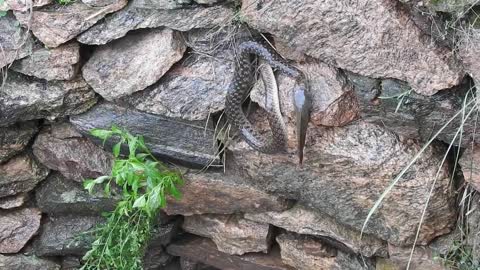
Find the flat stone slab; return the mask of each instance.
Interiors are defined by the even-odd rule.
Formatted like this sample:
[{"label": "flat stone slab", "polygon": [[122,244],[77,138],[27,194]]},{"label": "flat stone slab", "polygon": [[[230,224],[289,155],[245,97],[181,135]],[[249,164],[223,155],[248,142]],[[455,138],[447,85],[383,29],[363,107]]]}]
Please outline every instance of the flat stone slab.
[{"label": "flat stone slab", "polygon": [[142,90],[158,81],[170,68],[176,62],[181,59],[186,48],[180,33],[167,28],[148,30],[132,33],[121,39],[97,48],[82,69],[82,75],[95,92],[99,93],[104,98],[110,101],[133,93]]},{"label": "flat stone slab", "polygon": [[269,211],[282,211],[288,209],[291,205],[288,201],[281,197],[269,194],[262,190],[248,184],[243,178],[221,173],[193,173],[184,175],[185,181],[185,185],[179,188],[183,195],[179,201],[173,198],[167,198],[167,205],[164,210],[169,215],[182,215],[186,216],[209,213],[218,214],[230,214],[244,212],[250,212],[255,213]]},{"label": "flat stone slab", "polygon": [[9,253],[15,253],[19,252],[32,237],[32,236],[36,234],[40,226],[41,213],[39,209],[33,208],[25,208],[11,211],[0,210],[0,253],[6,254]]},{"label": "flat stone slab", "polygon": [[19,193],[27,192],[35,188],[38,183],[47,177],[49,170],[41,164],[36,161],[30,154],[23,154],[15,157],[3,164],[0,164],[0,186],[0,197],[3,197],[15,195]]},{"label": "flat stone slab", "polygon": [[7,79],[2,90],[2,98],[0,101],[0,126],[9,126],[16,122],[37,119],[47,118],[50,120],[74,114],[78,114],[85,111],[98,101],[94,93],[81,76],[69,81],[47,81],[25,76],[15,72],[9,71]]},{"label": "flat stone slab", "polygon": [[47,80],[70,80],[74,78],[78,70],[78,64],[80,60],[80,47],[78,42],[71,42],[56,48],[50,49],[40,46],[34,47],[32,54],[22,59],[15,61],[11,68],[11,69],[24,74]]},{"label": "flat stone slab", "polygon": [[[70,118],[70,122],[78,129],[86,135],[93,128],[99,128],[110,129],[111,125],[116,125],[133,133],[144,136],[147,147],[156,155],[166,157],[174,160],[191,164],[203,166],[209,164],[218,165],[219,161],[213,146],[214,133],[212,124],[199,121],[190,121],[178,120],[161,116],[149,114],[130,109],[125,108],[109,103],[102,103],[81,115]],[[107,149],[111,149],[109,145]]]},{"label": "flat stone slab", "polygon": [[94,7],[86,5],[80,1],[76,1],[67,5],[54,4],[34,10],[30,20],[30,16],[28,12],[14,12],[15,16],[24,26],[29,24],[32,32],[42,43],[51,48],[65,43],[92,26],[98,21],[102,19],[106,14],[114,12],[121,9],[127,4],[127,0],[118,0],[107,6],[101,7]]},{"label": "flat stone slab", "polygon": [[219,251],[234,255],[242,255],[249,252],[259,252],[268,253],[271,243],[272,227],[268,224],[245,219],[240,215],[225,215],[205,214],[201,215],[185,216],[182,228],[187,232],[205,237],[211,238],[215,243]]},{"label": "flat stone slab", "polygon": [[0,164],[6,161],[10,158],[19,153],[23,150],[37,132],[38,130],[37,123],[33,121],[18,123],[11,126],[0,128]]},{"label": "flat stone slab", "polygon": [[7,15],[2,17],[0,21],[0,38],[2,41],[2,56],[0,59],[0,68],[2,68],[13,62],[15,59],[19,59],[31,54],[33,46],[33,42],[32,35],[19,26],[15,18],[8,12]]},{"label": "flat stone slab", "polygon": [[113,155],[105,151],[99,146],[95,144],[76,130],[70,123],[62,123],[44,127],[36,139],[32,147],[34,154],[40,162],[49,168],[58,171],[67,178],[81,183],[88,178],[95,178],[101,176],[110,174],[113,163]]},{"label": "flat stone slab", "polygon": [[257,253],[251,253],[240,256],[238,255],[231,255],[218,251],[212,240],[206,238],[191,236],[184,236],[183,238],[174,242],[167,247],[167,252],[173,255],[187,258],[190,260],[207,264],[220,269],[239,270],[293,270],[295,269],[284,264],[281,260],[278,249],[272,250],[269,254]]},{"label": "flat stone slab", "polygon": [[103,192],[103,188],[99,187],[94,194],[89,194],[89,192],[83,188],[82,184],[66,178],[57,172],[53,172],[47,177],[36,190],[35,196],[37,205],[43,213],[47,213],[51,215],[62,215],[76,213],[74,214],[83,215],[100,214],[104,212],[115,210],[116,204],[120,199],[119,196],[106,197]]},{"label": "flat stone slab", "polygon": [[98,45],[105,44],[115,39],[123,37],[130,31],[135,29],[165,27],[180,31],[188,31],[195,28],[211,28],[227,23],[233,16],[233,10],[223,6],[201,7],[196,7],[177,9],[150,9],[140,8],[136,6],[142,0],[132,0],[126,8],[112,14],[77,37],[78,41],[85,44]]}]

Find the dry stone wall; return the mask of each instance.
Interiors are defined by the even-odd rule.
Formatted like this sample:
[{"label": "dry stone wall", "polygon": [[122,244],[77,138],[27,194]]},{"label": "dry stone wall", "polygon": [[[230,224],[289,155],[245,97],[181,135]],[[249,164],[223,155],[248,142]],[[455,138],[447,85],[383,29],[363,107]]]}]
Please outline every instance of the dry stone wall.
[{"label": "dry stone wall", "polygon": [[[2,73],[0,92],[0,269],[25,270],[80,269],[81,259],[94,240],[80,235],[105,221],[100,213],[113,210],[120,197],[106,197],[100,189],[91,194],[82,188],[82,180],[108,174],[112,165],[111,140],[103,143],[87,135],[92,128],[108,128],[113,124],[145,137],[146,144],[158,158],[186,170],[182,200],[170,199],[160,215],[144,256],[145,270],[236,270],[405,269],[409,261],[411,247],[416,243],[409,269],[448,269],[434,258],[446,253],[461,236],[474,251],[479,250],[477,233],[480,214],[480,147],[475,143],[476,117],[475,83],[480,83],[480,26],[474,24],[478,1],[328,0],[78,0],[64,6],[49,0],[17,1],[0,1],[0,58]],[[286,75],[276,74],[281,107],[288,129],[287,153],[272,155],[260,154],[235,136],[235,130],[226,133],[225,98],[234,74],[238,42],[260,38],[260,34],[276,47],[277,52],[305,73],[312,97],[312,109],[306,141],[304,165],[297,165],[294,105],[291,98],[296,81]],[[249,118],[261,132],[268,132],[264,85],[255,77],[248,105]],[[361,234],[366,217],[380,195],[419,151],[423,152],[386,197]],[[432,26],[448,25],[445,14],[458,18],[465,30],[442,35]],[[459,199],[469,204],[469,216],[463,220]],[[429,146],[423,147],[433,134],[447,124]],[[453,153],[462,153],[457,165]],[[460,226],[468,226],[469,230],[462,232]]]}]

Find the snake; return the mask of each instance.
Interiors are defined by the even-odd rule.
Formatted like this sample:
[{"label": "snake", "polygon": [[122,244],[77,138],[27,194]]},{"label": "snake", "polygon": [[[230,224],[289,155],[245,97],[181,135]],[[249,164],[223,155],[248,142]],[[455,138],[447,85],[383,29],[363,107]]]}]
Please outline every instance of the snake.
[{"label": "snake", "polygon": [[[306,131],[308,124],[311,105],[311,101],[307,85],[305,76],[298,68],[294,67],[288,63],[279,55],[274,50],[260,42],[254,41],[244,41],[239,44],[237,52],[238,58],[235,65],[234,76],[232,81],[227,91],[225,106],[225,112],[229,123],[238,130],[241,138],[251,147],[255,150],[262,153],[269,154],[285,153],[287,149],[287,129],[280,109],[278,89],[273,70],[274,69],[282,73],[295,79],[295,87],[293,93],[293,101],[296,121],[297,153],[300,165],[303,163],[303,150],[305,146]],[[267,117],[271,131],[271,135],[267,136],[263,135],[254,128],[243,112],[242,105],[249,93],[254,81],[254,72],[253,57],[260,57],[260,63],[267,63],[260,65],[259,69],[263,84],[265,85]]]}]

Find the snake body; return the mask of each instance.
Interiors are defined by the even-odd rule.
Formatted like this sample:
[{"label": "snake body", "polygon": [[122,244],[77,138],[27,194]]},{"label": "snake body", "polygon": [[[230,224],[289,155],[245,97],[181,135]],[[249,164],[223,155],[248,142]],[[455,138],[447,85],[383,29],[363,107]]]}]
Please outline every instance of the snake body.
[{"label": "snake body", "polygon": [[[238,58],[236,62],[234,77],[227,93],[225,107],[227,118],[231,125],[238,129],[241,137],[254,149],[260,152],[270,154],[285,152],[287,147],[287,130],[280,111],[280,107],[278,97],[278,90],[272,68],[296,79],[296,87],[294,93],[294,105],[296,113],[297,129],[298,154],[300,163],[303,161],[303,151],[306,129],[308,121],[310,106],[308,92],[303,73],[283,60],[279,55],[268,47],[260,43],[253,41],[247,41],[240,44],[238,48]],[[270,66],[261,65],[259,69],[261,74],[262,80],[265,86],[267,99],[268,119],[272,134],[271,136],[264,136],[254,129],[243,112],[242,107],[242,103],[248,95],[252,84],[254,81],[254,68],[252,62],[252,55],[259,56],[262,61],[267,63]]]}]

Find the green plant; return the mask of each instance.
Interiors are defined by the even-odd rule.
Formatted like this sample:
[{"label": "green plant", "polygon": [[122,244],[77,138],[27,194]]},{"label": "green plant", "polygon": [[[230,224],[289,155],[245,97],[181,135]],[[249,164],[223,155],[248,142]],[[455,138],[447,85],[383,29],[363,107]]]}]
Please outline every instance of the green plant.
[{"label": "green plant", "polygon": [[63,5],[67,5],[71,4],[76,0],[56,0],[58,4]]},{"label": "green plant", "polygon": [[[148,241],[155,218],[160,208],[166,206],[166,196],[171,195],[178,199],[181,195],[176,186],[184,183],[179,172],[171,171],[156,159],[145,145],[143,137],[133,135],[116,127],[112,127],[111,130],[95,129],[91,130],[92,135],[105,141],[113,136],[117,137],[119,140],[112,148],[115,159],[111,174],[84,181],[84,187],[91,192],[97,184],[103,184],[104,192],[109,196],[112,192],[112,186],[116,186],[121,190],[123,199],[118,203],[114,211],[105,214],[107,221],[92,232],[96,239],[93,243],[91,248],[84,256],[82,270],[133,270],[142,269],[142,261],[145,247]],[[120,155],[121,148],[125,143],[128,147],[128,155],[123,160]]]}]

